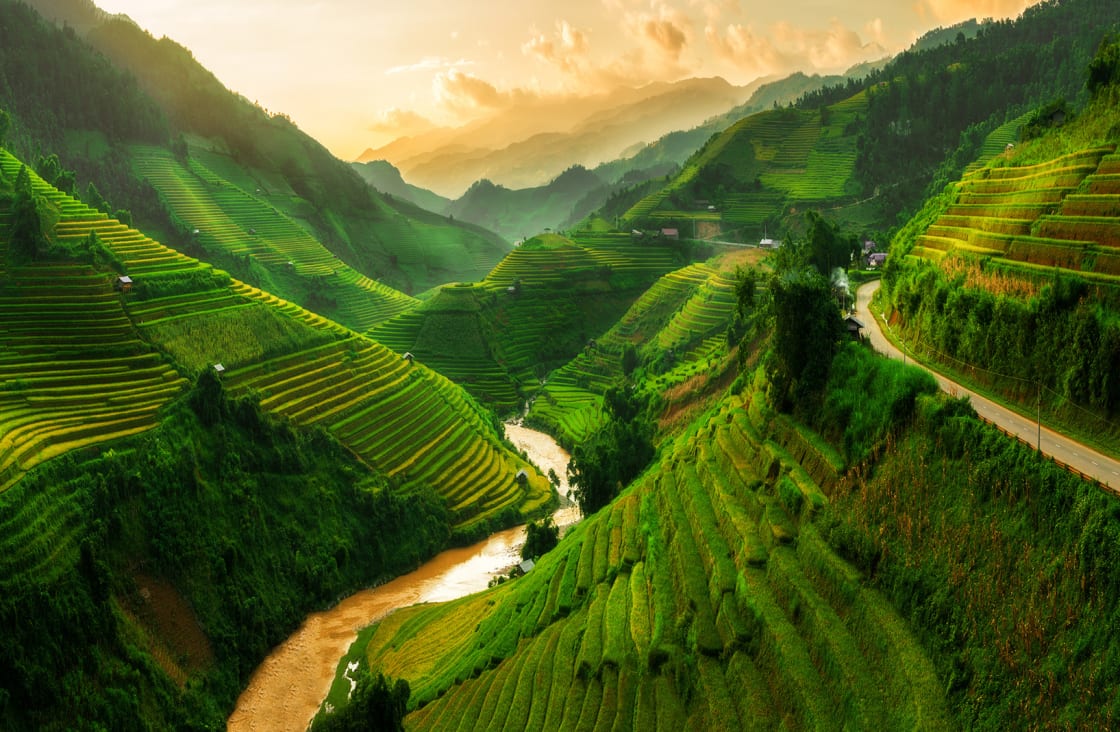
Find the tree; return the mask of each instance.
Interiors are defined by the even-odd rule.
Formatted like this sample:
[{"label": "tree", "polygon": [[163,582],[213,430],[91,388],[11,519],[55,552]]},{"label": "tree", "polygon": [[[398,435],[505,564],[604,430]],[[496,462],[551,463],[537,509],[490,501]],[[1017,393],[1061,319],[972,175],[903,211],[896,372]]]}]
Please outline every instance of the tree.
[{"label": "tree", "polygon": [[36,198],[31,188],[30,179],[26,166],[21,166],[16,178],[9,232],[10,250],[17,259],[28,260],[35,259],[46,246],[46,240],[42,231],[42,222]]},{"label": "tree", "polygon": [[825,277],[829,276],[834,268],[846,268],[850,262],[853,242],[840,234],[838,228],[812,210],[806,213],[807,230],[806,251],[807,262],[816,268]]},{"label": "tree", "polygon": [[622,356],[621,364],[624,375],[629,376],[638,366],[640,362],[639,356],[637,350],[633,344],[628,344],[624,349]]},{"label": "tree", "polygon": [[770,286],[774,333],[768,371],[779,408],[788,410],[791,406],[808,406],[818,401],[827,379],[832,360],[840,345],[844,330],[837,303],[833,297],[829,281],[815,271],[805,269],[774,276]]},{"label": "tree", "polygon": [[521,559],[537,559],[555,547],[559,539],[559,529],[555,524],[551,516],[549,516],[539,522],[530,522],[526,528],[526,540],[521,550]]},{"label": "tree", "polygon": [[608,419],[602,428],[588,440],[574,447],[568,469],[570,482],[582,513],[586,516],[609,504],[625,485],[635,478],[654,456],[652,440],[653,427],[648,415],[648,404],[632,389],[621,387],[609,389],[604,398]]},{"label": "tree", "polygon": [[90,181],[87,186],[84,202],[91,207],[99,210],[107,214],[111,212],[111,206],[100,193],[93,181]]},{"label": "tree", "polygon": [[410,687],[407,681],[400,679],[394,682],[379,672],[375,675],[367,671],[360,676],[347,705],[315,722],[312,732],[399,732],[403,730],[403,718],[407,710],[407,705],[410,694]]},{"label": "tree", "polygon": [[1089,63],[1088,70],[1087,88],[1091,96],[1095,96],[1101,89],[1120,81],[1120,41],[1107,34],[1102,40],[1094,59]]},{"label": "tree", "polygon": [[754,267],[736,270],[736,292],[739,317],[745,317],[753,310],[755,296],[757,289],[758,272]]},{"label": "tree", "polygon": [[11,128],[11,116],[4,110],[0,109],[0,147],[4,146],[7,135]]}]

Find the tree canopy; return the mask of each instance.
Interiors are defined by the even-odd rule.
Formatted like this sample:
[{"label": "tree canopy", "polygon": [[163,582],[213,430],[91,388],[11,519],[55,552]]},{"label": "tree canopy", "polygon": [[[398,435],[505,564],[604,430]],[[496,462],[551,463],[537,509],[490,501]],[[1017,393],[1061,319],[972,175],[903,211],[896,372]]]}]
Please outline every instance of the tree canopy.
[{"label": "tree canopy", "polygon": [[623,488],[641,472],[654,456],[652,440],[653,427],[648,415],[648,405],[643,397],[629,387],[617,387],[609,390],[604,397],[609,420],[590,440],[576,446],[573,450],[568,470],[575,497],[584,515],[590,515],[609,503]]}]

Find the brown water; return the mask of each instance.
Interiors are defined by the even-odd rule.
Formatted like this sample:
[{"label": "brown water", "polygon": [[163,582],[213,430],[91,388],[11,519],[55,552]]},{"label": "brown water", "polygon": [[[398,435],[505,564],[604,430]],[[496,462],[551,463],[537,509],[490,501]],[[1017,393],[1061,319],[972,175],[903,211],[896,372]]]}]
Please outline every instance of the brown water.
[{"label": "brown water", "polygon": [[[296,632],[272,652],[256,670],[227,723],[230,731],[304,732],[330,688],[339,660],[356,638],[359,630],[398,608],[422,602],[448,601],[485,589],[491,578],[504,573],[519,560],[518,550],[524,541],[524,526],[499,532],[471,547],[444,551],[415,571],[375,588],[356,593],[329,610],[311,614]],[[561,496],[567,491],[566,472],[568,456],[548,435],[513,424],[506,424],[507,436],[546,473],[552,468],[561,479]],[[578,507],[566,506],[554,514],[557,525],[565,527],[579,520]]]}]

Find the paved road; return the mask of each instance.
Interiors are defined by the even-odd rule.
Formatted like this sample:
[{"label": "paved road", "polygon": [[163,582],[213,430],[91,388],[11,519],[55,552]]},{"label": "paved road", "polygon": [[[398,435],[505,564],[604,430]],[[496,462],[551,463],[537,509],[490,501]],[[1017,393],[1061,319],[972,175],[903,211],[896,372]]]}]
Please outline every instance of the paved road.
[{"label": "paved road", "polygon": [[[1039,440],[1038,422],[997,404],[949,379],[906,356],[885,337],[882,330],[886,325],[880,315],[872,315],[869,306],[870,300],[879,287],[879,280],[863,284],[857,291],[857,316],[865,326],[864,330],[876,350],[893,358],[915,363],[933,374],[942,390],[954,396],[968,396],[974,409],[980,416],[1022,439],[1033,447],[1037,447]],[[1120,494],[1120,462],[1049,429],[1043,424],[1041,430],[1041,452],[1098,481]]]}]

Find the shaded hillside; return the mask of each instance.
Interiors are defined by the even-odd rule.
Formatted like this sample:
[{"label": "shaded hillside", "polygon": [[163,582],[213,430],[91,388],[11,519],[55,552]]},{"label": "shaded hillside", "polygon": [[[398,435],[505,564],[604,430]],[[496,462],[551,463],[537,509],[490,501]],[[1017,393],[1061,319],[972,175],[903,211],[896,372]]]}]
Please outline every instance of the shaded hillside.
[{"label": "shaded hillside", "polygon": [[238,695],[262,657],[296,627],[304,615],[338,596],[408,569],[447,544],[449,519],[441,501],[426,490],[405,495],[321,431],[305,431],[263,415],[252,399],[232,400],[208,373],[196,385],[160,410],[159,424],[138,435],[41,464],[0,495],[0,617],[8,626],[0,641],[0,726],[7,730],[82,729],[221,729]]},{"label": "shaded hillside", "polygon": [[[768,408],[761,372],[661,450],[659,461],[609,506],[577,526],[525,576],[469,599],[402,610],[361,634],[367,667],[408,682],[412,689],[410,729],[560,728],[613,729],[952,729],[962,727],[1100,728],[1115,719],[1116,635],[1110,598],[1116,590],[1116,569],[1101,559],[1116,550],[1115,498],[1053,466],[976,420],[965,405],[937,395],[929,376],[877,358],[853,344],[835,360],[818,426],[827,438]],[[871,449],[842,457],[856,441]]]},{"label": "shaded hillside", "polygon": [[475,183],[462,197],[448,205],[444,211],[457,220],[469,221],[497,232],[511,241],[519,241],[547,230],[557,229],[570,220],[576,204],[590,195],[604,195],[604,182],[593,173],[578,165],[568,169],[545,186],[512,190],[485,180]]},{"label": "shaded hillside", "polygon": [[[509,248],[498,237],[450,222],[424,222],[436,245],[418,255],[410,232],[416,216],[371,190],[356,173],[299,130],[284,115],[271,115],[229,91],[184,49],[166,38],[158,41],[124,18],[104,16],[87,0],[43,1],[57,19],[85,31],[80,39],[74,30],[56,31],[24,9],[10,14],[11,48],[59,49],[54,53],[29,52],[9,55],[0,73],[35,84],[25,89],[23,82],[8,86],[9,99],[0,91],[0,104],[17,118],[11,144],[24,153],[58,152],[65,167],[78,172],[78,191],[83,194],[91,181],[118,207],[128,209],[171,244],[184,250],[191,247],[190,231],[175,225],[179,215],[162,207],[159,194],[135,175],[127,142],[157,143],[184,164],[195,155],[218,176],[241,187],[251,197],[260,189],[269,193],[266,203],[299,223],[328,252],[359,274],[402,290],[418,293],[443,282],[482,276]],[[297,299],[309,288],[322,289],[322,283],[286,282],[283,276],[268,277],[228,260],[221,263],[243,278]],[[89,95],[82,113],[66,116],[66,110]],[[336,299],[348,299],[345,286]],[[104,66],[112,73],[92,74]],[[225,161],[216,166],[214,155]]]},{"label": "shaded hillside", "polygon": [[679,265],[681,253],[667,243],[636,243],[627,235],[575,234],[571,240],[552,233],[534,237],[508,255],[481,283],[448,286],[418,307],[374,328],[369,335],[399,352],[407,352],[459,384],[500,413],[516,411],[548,372],[571,358],[613,323],[652,281]]},{"label": "shaded hillside", "polygon": [[386,160],[375,160],[362,163],[356,162],[350,164],[372,186],[383,193],[408,201],[420,207],[435,213],[444,213],[452,201],[431,191],[407,183],[397,168]]},{"label": "shaded hillside", "polygon": [[1050,418],[1089,438],[1106,451],[1115,453],[1120,409],[1120,385],[1114,365],[1120,356],[1120,332],[1115,325],[1120,306],[1120,177],[1118,89],[1115,83],[1099,88],[1085,109],[1061,111],[1061,124],[1052,107],[1022,117],[1012,129],[999,130],[989,138],[987,163],[977,165],[933,200],[895,237],[885,281],[888,309],[894,312],[900,334],[912,349],[950,368],[967,370],[962,376],[1035,413],[1040,403]]},{"label": "shaded hillside", "polygon": [[[514,480],[524,463],[501,444],[490,416],[458,388],[439,375],[323,317],[230,278],[227,274],[175,251],[51,188],[5,151],[0,151],[0,168],[6,181],[16,181],[7,226],[15,237],[7,246],[10,288],[20,288],[8,310],[6,357],[13,361],[4,377],[6,398],[17,419],[5,426],[2,472],[4,484],[11,485],[30,464],[69,450],[156,425],[155,411],[181,389],[182,380],[222,363],[225,383],[233,395],[255,394],[266,411],[286,416],[298,425],[317,425],[329,431],[358,456],[407,487],[437,486],[453,513],[453,523],[465,528],[505,511],[532,510],[548,502],[547,482],[538,475],[524,487]],[[126,293],[116,294],[109,288],[117,275],[69,265],[51,269],[51,252],[65,250],[110,263],[133,280]],[[136,372],[95,359],[110,359],[117,350],[126,357],[158,352],[163,358],[136,361]],[[28,237],[28,200],[39,212],[31,229],[43,228],[46,237],[39,243]],[[83,306],[105,319],[94,327],[75,315]],[[42,300],[40,309],[26,306]]]},{"label": "shaded hillside", "polygon": [[453,131],[439,130],[363,153],[359,161],[386,159],[393,163],[410,182],[448,196],[456,195],[483,177],[510,188],[538,187],[573,165],[593,166],[614,158],[637,143],[656,139],[673,130],[690,128],[715,114],[723,113],[741,103],[750,93],[717,79],[688,79],[674,84],[651,84],[640,89],[622,89],[599,97],[552,102],[545,106],[528,104],[507,114]]}]

